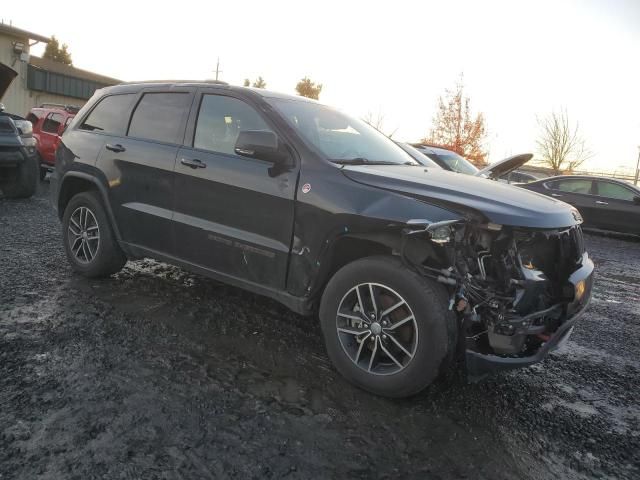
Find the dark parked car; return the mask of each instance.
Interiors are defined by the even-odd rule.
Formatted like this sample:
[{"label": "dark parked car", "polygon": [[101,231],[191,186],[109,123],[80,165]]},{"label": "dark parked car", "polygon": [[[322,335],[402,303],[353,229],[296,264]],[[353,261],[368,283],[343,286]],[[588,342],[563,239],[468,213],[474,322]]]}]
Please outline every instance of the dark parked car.
[{"label": "dark parked car", "polygon": [[496,180],[503,179],[509,174],[524,164],[531,159],[534,155],[526,153],[513,156],[494,163],[482,169],[479,169],[459,154],[451,150],[441,147],[425,144],[416,143],[418,144],[399,144],[402,148],[421,164],[426,166],[430,166],[429,162],[435,163],[444,170],[480,177]]},{"label": "dark parked car", "polygon": [[[4,197],[21,198],[30,197],[36,192],[38,181],[38,167],[36,147],[37,143],[32,134],[32,124],[21,116],[5,112],[4,105],[0,104],[0,191]],[[0,62],[0,100],[18,73]]]},{"label": "dark parked car", "polygon": [[432,382],[445,366],[462,365],[473,375],[535,363],[566,339],[589,302],[594,266],[584,248],[578,213],[566,204],[510,186],[418,165],[398,146],[365,123],[312,100],[253,89],[209,83],[172,82],[118,85],[97,91],[69,125],[57,150],[56,169],[52,178],[53,201],[61,219],[64,245],[71,267],[87,277],[102,277],[120,270],[128,258],[153,257],[275,299],[300,314],[318,314],[328,353],[336,368],[352,382],[369,391],[388,396],[411,396]]},{"label": "dark parked car", "polygon": [[584,226],[595,228],[640,235],[640,189],[624,181],[608,178],[584,176],[557,176],[526,184],[521,187],[556,198],[574,206],[579,210],[584,220]]}]

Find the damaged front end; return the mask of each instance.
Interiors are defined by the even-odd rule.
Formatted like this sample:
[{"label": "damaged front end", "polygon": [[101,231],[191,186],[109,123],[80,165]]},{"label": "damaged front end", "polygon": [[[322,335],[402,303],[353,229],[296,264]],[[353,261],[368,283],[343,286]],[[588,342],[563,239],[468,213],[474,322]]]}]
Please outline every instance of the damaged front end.
[{"label": "damaged front end", "polygon": [[561,229],[533,229],[492,224],[475,224],[461,220],[431,224],[425,221],[411,220],[404,229],[401,254],[406,263],[424,275],[446,285],[450,293],[449,309],[455,312],[458,324],[460,350],[465,352],[467,371],[470,377],[476,378],[496,369],[519,368],[539,361],[551,350],[567,339],[577,318],[583,313],[590,300],[594,266],[585,250],[581,227],[577,225]]}]

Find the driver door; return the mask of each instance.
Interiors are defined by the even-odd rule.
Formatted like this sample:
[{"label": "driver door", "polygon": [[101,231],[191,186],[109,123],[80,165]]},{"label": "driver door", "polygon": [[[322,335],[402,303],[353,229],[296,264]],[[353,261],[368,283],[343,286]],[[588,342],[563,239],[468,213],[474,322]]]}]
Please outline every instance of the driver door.
[{"label": "driver door", "polygon": [[605,180],[596,180],[595,185],[594,212],[597,219],[597,223],[606,229],[621,232],[640,234],[640,205],[634,201],[635,193],[632,189],[618,183]]},{"label": "driver door", "polygon": [[236,155],[234,148],[240,130],[275,130],[268,120],[252,105],[228,92],[204,89],[200,92],[191,116],[186,145],[179,150],[175,170],[175,201],[174,228],[177,256],[186,261],[214,271],[272,288],[284,289],[287,265],[293,231],[295,190],[298,166],[292,167],[290,171],[273,173],[270,162]]}]

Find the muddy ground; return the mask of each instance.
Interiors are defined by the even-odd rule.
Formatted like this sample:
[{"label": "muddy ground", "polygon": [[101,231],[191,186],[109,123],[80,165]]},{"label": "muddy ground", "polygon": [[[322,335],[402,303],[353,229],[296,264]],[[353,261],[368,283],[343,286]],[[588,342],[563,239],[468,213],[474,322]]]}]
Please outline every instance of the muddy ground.
[{"label": "muddy ground", "polygon": [[596,262],[598,275],[592,306],[575,331],[568,345],[539,365],[471,384],[458,379],[438,383],[414,399],[395,401],[378,398],[351,387],[332,368],[324,352],[317,322],[291,313],[277,303],[152,260],[130,262],[122,273],[108,280],[88,281],[71,273],[61,246],[59,223],[50,210],[45,182],[36,198],[18,201],[0,200],[0,479],[182,479],[224,477],[251,478],[402,478],[441,479],[640,478],[640,243],[589,235],[587,245]]}]

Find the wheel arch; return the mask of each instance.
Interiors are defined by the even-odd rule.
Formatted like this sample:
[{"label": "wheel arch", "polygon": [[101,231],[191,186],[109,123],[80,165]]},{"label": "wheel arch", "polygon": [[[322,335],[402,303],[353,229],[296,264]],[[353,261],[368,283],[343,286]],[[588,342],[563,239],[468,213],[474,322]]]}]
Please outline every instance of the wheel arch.
[{"label": "wheel arch", "polygon": [[120,233],[112,211],[106,187],[97,179],[88,173],[72,171],[65,174],[61,182],[57,197],[57,208],[58,216],[61,220],[67,205],[73,196],[79,193],[89,191],[93,191],[97,192],[101,199],[104,208],[114,233],[118,242],[121,241]]},{"label": "wheel arch", "polygon": [[379,255],[391,255],[400,248],[401,237],[399,232],[373,232],[371,233],[353,234],[343,235],[336,238],[324,254],[322,263],[317,275],[315,286],[312,290],[311,295],[313,302],[317,304],[327,284],[336,272],[346,265],[363,258]]}]

